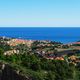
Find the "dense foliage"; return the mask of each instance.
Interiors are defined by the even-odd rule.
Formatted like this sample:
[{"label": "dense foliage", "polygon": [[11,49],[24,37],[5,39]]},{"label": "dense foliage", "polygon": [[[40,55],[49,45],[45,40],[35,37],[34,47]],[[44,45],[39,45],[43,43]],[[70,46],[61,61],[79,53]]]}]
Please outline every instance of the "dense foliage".
[{"label": "dense foliage", "polygon": [[[19,54],[5,55],[2,54],[5,52],[5,51],[10,49],[10,46],[3,46],[5,47],[1,46],[3,47],[0,46],[0,60],[5,62],[7,63],[14,68],[14,69],[19,71],[19,74],[21,74],[29,77],[33,80],[80,80],[80,63],[79,65],[75,67],[74,65],[69,63],[64,60],[65,61],[57,60],[50,60],[40,57],[36,54],[35,53],[35,49],[39,48],[38,47],[37,44],[38,46],[39,42],[35,42],[32,46],[32,48],[31,49],[25,45],[21,45],[23,44],[15,46],[14,48],[19,50],[20,51]],[[47,47],[42,46],[44,47],[41,47],[47,51],[48,50],[52,51],[50,50],[55,50],[53,45],[51,48],[50,46],[48,47],[46,46]],[[62,46],[65,48],[67,48],[67,46]],[[41,42],[40,42],[40,44],[45,44]]]},{"label": "dense foliage", "polygon": [[[66,63],[68,62],[57,60],[48,60],[43,58],[39,58],[37,55],[31,54],[33,55],[29,54],[18,54],[20,55],[16,54],[10,56],[6,56],[2,55],[2,51],[0,48],[0,60],[6,61],[6,62],[10,63],[11,66],[13,64],[15,67],[14,68],[19,70],[21,73],[26,75],[30,77],[34,80],[66,80],[70,79],[74,80],[75,73],[74,75],[74,73],[76,70],[74,66],[74,65]],[[78,73],[80,72],[76,72]],[[77,74],[79,75],[80,75],[80,74]],[[77,80],[79,80],[78,78]],[[79,70],[79,67],[78,68]]]}]

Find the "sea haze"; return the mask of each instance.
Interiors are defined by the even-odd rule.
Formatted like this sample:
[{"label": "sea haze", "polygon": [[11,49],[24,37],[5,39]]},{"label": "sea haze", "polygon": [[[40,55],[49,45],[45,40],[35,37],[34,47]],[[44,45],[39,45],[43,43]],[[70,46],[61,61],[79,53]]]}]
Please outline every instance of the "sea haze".
[{"label": "sea haze", "polygon": [[54,27],[55,28],[47,27],[42,27],[44,28],[39,27],[35,28],[37,27],[2,27],[4,28],[0,27],[0,36],[4,36],[8,37],[17,38],[27,39],[36,40],[47,40],[58,41],[64,43],[68,43],[75,42],[79,40],[80,40],[80,28],[79,27],[77,28],[68,28],[66,27],[67,28],[58,27],[60,28],[56,27],[58,28]]}]

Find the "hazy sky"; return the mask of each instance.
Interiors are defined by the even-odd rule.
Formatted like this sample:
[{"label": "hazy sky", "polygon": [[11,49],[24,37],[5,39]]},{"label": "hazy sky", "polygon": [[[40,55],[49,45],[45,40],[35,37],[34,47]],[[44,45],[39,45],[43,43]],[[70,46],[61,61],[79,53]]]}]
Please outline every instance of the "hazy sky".
[{"label": "hazy sky", "polygon": [[21,26],[28,26],[26,27],[30,26],[32,27],[36,26],[34,27],[39,26],[39,27],[42,26],[40,27],[44,26],[42,27],[49,26],[47,27],[52,26],[63,26],[61,27],[66,26],[71,27],[71,26],[75,27],[73,26],[78,26],[76,27],[80,26],[80,0],[0,0],[0,26],[18,26],[16,27]]}]

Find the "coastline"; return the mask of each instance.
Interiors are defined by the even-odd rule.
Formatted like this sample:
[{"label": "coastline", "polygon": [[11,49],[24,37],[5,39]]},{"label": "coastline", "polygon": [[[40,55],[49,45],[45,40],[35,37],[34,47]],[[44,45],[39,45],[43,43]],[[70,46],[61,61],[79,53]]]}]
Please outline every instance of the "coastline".
[{"label": "coastline", "polygon": [[80,35],[80,28],[78,27],[68,27],[70,28],[66,27],[36,27],[38,28],[34,27],[0,27],[0,36],[4,36],[14,38],[26,39],[31,40],[45,40],[56,41],[64,43],[69,43],[74,42],[80,40],[79,33]]}]

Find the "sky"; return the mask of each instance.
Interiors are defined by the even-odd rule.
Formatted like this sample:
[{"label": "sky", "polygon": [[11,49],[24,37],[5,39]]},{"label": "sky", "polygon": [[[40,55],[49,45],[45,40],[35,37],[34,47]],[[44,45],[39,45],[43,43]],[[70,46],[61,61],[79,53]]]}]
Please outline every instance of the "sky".
[{"label": "sky", "polygon": [[80,0],[0,0],[0,27],[80,27]]}]

